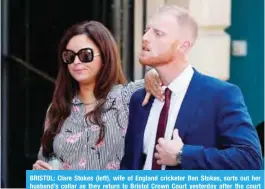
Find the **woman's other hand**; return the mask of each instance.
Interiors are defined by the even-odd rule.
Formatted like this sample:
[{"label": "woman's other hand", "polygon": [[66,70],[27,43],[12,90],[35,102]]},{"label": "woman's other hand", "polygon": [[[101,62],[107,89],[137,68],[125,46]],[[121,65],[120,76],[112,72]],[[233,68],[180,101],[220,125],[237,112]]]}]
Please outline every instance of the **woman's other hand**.
[{"label": "woman's other hand", "polygon": [[41,160],[37,160],[33,165],[33,170],[52,170],[52,167],[47,163]]}]

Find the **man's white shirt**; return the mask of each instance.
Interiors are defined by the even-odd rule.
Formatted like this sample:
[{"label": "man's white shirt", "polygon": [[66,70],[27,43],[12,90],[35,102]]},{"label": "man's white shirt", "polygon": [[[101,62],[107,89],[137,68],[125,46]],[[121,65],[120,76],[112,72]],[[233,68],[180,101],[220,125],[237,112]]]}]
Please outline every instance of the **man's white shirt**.
[{"label": "man's white shirt", "polygon": [[[191,80],[194,72],[194,71],[190,64],[182,73],[169,84],[168,88],[172,91],[169,111],[166,129],[164,139],[171,139],[175,125],[176,120],[183,100]],[[144,137],[144,144],[143,153],[147,155],[146,159],[143,170],[152,170],[152,162],[155,144],[156,135],[160,114],[162,110],[164,103],[156,99],[155,99],[152,105],[150,112],[145,130]],[[165,170],[165,165],[162,165],[162,170]],[[167,87],[163,86],[164,91]]]}]

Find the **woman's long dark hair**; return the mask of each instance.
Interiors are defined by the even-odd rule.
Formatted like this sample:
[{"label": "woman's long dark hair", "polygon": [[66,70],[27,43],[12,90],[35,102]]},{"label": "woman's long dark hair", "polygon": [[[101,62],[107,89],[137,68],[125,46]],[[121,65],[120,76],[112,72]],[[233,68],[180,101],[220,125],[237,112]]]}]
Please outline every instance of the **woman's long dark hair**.
[{"label": "woman's long dark hair", "polygon": [[92,112],[88,113],[86,117],[91,117],[94,123],[100,126],[100,132],[98,142],[99,142],[104,138],[105,130],[104,124],[101,119],[101,115],[106,98],[107,95],[115,84],[124,84],[126,80],[123,73],[120,61],[120,57],[116,43],[113,37],[108,29],[100,23],[95,21],[87,21],[71,26],[65,33],[61,40],[59,47],[58,57],[59,59],[59,71],[57,77],[56,83],[51,105],[47,113],[47,118],[48,125],[43,135],[42,140],[43,155],[47,157],[53,153],[53,139],[60,131],[63,123],[70,114],[72,106],[72,101],[79,89],[78,83],[73,79],[68,70],[67,65],[62,62],[61,55],[62,51],[67,45],[71,38],[77,35],[85,34],[96,44],[100,51],[102,62],[102,67],[97,76],[94,94],[99,103]]}]

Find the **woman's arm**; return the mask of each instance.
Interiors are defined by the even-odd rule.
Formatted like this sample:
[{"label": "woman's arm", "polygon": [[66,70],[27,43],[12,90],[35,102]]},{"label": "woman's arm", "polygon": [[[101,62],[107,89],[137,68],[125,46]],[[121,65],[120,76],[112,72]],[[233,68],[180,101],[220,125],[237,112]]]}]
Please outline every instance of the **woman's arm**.
[{"label": "woman's arm", "polygon": [[162,87],[162,83],[157,72],[156,73],[155,69],[152,69],[147,72],[144,79],[133,81],[135,82],[130,82],[127,84],[123,86],[122,93],[122,97],[125,105],[126,104],[127,105],[130,101],[132,94],[136,91],[143,88],[148,92],[143,100],[143,105],[146,105],[148,102],[151,95],[160,100],[163,101],[164,98],[162,92],[161,93],[162,90],[161,85]]},{"label": "woman's arm", "polygon": [[139,80],[138,80],[131,82],[130,82],[122,87],[121,94],[123,100],[123,104],[129,104],[132,94],[138,90],[144,88],[145,86],[145,80],[143,79]]}]

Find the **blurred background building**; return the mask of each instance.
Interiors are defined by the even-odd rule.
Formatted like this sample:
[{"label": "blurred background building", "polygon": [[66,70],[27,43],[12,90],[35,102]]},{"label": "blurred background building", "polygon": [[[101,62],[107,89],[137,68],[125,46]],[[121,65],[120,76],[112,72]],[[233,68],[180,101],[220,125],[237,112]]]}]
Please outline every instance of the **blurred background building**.
[{"label": "blurred background building", "polygon": [[2,33],[1,48],[1,79],[2,83],[1,110],[1,176],[4,187],[15,187],[20,188],[25,187],[25,170],[30,169],[36,160],[43,128],[44,115],[51,100],[57,71],[57,48],[60,38],[67,27],[79,21],[86,20],[96,20],[101,22],[109,28],[118,43],[122,58],[122,65],[127,77],[131,80],[143,78],[146,69],[138,63],[137,55],[141,48],[141,39],[148,16],[159,7],[165,4],[175,4],[188,8],[199,24],[199,37],[194,48],[189,57],[192,65],[203,73],[234,83],[240,87],[244,95],[249,112],[258,131],[263,145],[264,129],[264,0],[251,1],[247,0],[111,0],[78,0],[74,1],[66,0],[45,1],[41,0],[1,0],[1,29]]}]

